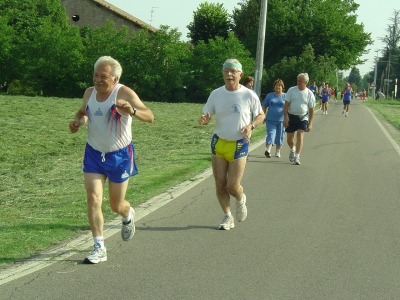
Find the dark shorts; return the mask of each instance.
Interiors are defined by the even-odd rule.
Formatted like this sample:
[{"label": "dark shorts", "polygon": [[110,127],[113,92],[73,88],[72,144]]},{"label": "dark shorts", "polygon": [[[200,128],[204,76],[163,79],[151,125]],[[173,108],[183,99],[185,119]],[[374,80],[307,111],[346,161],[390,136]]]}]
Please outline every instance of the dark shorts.
[{"label": "dark shorts", "polygon": [[127,180],[131,176],[136,175],[138,171],[135,161],[135,151],[133,143],[131,143],[124,148],[117,150],[118,151],[104,153],[96,150],[92,148],[88,143],[86,145],[83,163],[83,172],[88,173],[102,174],[106,175],[110,182],[121,183]]},{"label": "dark shorts", "polygon": [[300,122],[296,124],[297,123],[291,122],[289,120],[289,124],[287,128],[285,128],[285,132],[288,133],[292,133],[298,130],[301,130],[306,131],[308,127],[308,120],[304,120]]},{"label": "dark shorts", "polygon": [[327,99],[327,100],[322,99],[322,103],[326,103],[330,100]]},{"label": "dark shorts", "polygon": [[343,104],[345,105],[349,105],[351,100],[343,100]]}]

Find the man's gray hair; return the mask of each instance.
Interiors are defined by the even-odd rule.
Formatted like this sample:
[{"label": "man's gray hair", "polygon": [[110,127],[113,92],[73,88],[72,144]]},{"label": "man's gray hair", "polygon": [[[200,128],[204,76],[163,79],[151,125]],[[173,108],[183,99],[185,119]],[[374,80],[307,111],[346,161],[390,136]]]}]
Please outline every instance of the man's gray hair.
[{"label": "man's gray hair", "polygon": [[308,83],[309,81],[309,77],[308,73],[302,73],[298,74],[297,78],[302,77],[303,77],[305,82]]},{"label": "man's gray hair", "polygon": [[95,69],[100,65],[110,65],[112,69],[112,73],[113,79],[116,77],[121,78],[122,70],[122,68],[119,62],[110,56],[102,56],[96,61],[94,65],[94,69]]}]

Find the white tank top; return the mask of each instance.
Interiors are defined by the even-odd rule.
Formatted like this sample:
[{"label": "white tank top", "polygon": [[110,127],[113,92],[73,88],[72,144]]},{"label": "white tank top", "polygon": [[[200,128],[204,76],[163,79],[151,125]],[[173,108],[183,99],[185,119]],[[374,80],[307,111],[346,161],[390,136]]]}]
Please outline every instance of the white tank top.
[{"label": "white tank top", "polygon": [[97,90],[93,90],[86,107],[86,111],[88,118],[88,131],[87,140],[88,144],[96,150],[104,153],[111,152],[124,148],[131,143],[132,139],[131,125],[132,121],[131,116],[125,116],[119,113],[115,105],[118,92],[122,84],[117,84],[112,92],[106,101],[100,102],[96,100]]}]

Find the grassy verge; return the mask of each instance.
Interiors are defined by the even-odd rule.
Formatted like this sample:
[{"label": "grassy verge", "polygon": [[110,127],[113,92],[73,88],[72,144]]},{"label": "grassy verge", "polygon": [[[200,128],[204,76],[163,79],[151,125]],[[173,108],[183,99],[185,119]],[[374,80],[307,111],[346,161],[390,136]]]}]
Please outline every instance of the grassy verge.
[{"label": "grassy verge", "polygon": [[400,144],[400,101],[396,100],[369,100],[362,103],[372,110],[375,115],[385,126],[389,133],[396,142]]},{"label": "grassy verge", "polygon": [[[73,238],[89,228],[87,218],[86,199],[81,168],[82,158],[86,137],[86,128],[73,135],[69,132],[68,125],[81,103],[81,99],[15,97],[0,95],[0,232],[0,266],[27,258],[61,241]],[[155,114],[155,122],[151,124],[144,123],[134,120],[132,125],[133,139],[137,151],[138,175],[131,178],[127,193],[127,199],[135,206],[163,192],[182,181],[190,179],[211,165],[211,157],[209,151],[209,141],[212,133],[213,125],[201,126],[197,123],[203,104],[187,104],[145,103]],[[117,217],[108,206],[108,189],[105,190],[103,205],[103,210],[106,221]],[[259,126],[253,133],[252,141],[257,141],[265,136],[264,126]]]}]

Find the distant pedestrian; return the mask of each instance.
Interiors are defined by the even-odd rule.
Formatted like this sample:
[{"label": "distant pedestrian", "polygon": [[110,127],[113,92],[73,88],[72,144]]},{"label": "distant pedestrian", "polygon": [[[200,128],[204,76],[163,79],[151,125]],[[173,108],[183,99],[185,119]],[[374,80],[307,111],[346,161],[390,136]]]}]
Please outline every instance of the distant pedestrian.
[{"label": "distant pedestrian", "polygon": [[84,93],[82,105],[69,125],[70,131],[75,134],[83,124],[88,123],[87,140],[83,162],[84,182],[87,195],[88,217],[94,243],[92,252],[84,259],[85,263],[97,263],[107,261],[107,251],[104,245],[102,203],[105,183],[108,178],[109,185],[109,200],[111,208],[114,212],[122,216],[122,225],[121,236],[124,241],[131,239],[135,232],[134,217],[135,213],[129,202],[125,198],[127,188],[130,177],[138,173],[135,161],[135,150],[132,140],[131,124],[133,118],[146,122],[153,122],[154,116],[150,109],[145,106],[133,90],[119,83],[122,72],[122,68],[118,61],[109,56],[101,56],[94,65],[93,87],[88,88]]},{"label": "distant pedestrian", "polygon": [[313,92],[315,99],[317,99],[318,93],[318,87],[316,86],[316,82],[314,81],[312,85],[309,86],[309,89]]},{"label": "distant pedestrian", "polygon": [[[238,60],[234,59],[228,59],[223,63],[222,73],[225,85],[212,91],[203,109],[203,114],[199,120],[199,125],[208,125],[212,117],[216,117],[214,132],[211,141],[212,165],[216,188],[216,194],[224,215],[222,222],[219,224],[218,229],[227,230],[234,228],[234,219],[231,212],[230,199],[231,194],[236,200],[236,217],[239,222],[244,221],[247,216],[246,196],[243,191],[241,183],[247,161],[248,147],[252,131],[256,126],[263,123],[264,117],[259,98],[256,93],[238,83],[243,75],[242,66]],[[251,116],[255,116],[254,120]]]},{"label": "distant pedestrian", "polygon": [[270,159],[271,155],[271,149],[273,144],[277,145],[276,146],[275,157],[280,157],[280,151],[284,141],[285,133],[285,129],[283,125],[283,109],[285,101],[284,84],[283,80],[277,79],[273,83],[274,92],[269,93],[265,98],[262,103],[262,108],[266,116],[266,145],[265,156]]},{"label": "distant pedestrian", "polygon": [[334,97],[336,103],[338,99],[338,95],[339,91],[338,87],[335,87],[334,92]]},{"label": "distant pedestrian", "polygon": [[344,104],[342,115],[345,115],[345,117],[348,117],[349,106],[350,104],[353,91],[349,83],[346,83],[346,85],[342,92],[343,94],[343,106]]},{"label": "distant pedestrian", "polygon": [[321,97],[322,103],[322,107],[323,115],[327,115],[328,113],[328,104],[330,97],[330,90],[328,84],[329,83],[325,83],[324,87],[323,87],[321,95],[322,95],[322,99]]},{"label": "distant pedestrian", "polygon": [[[315,99],[312,92],[306,87],[309,80],[309,77],[307,73],[300,73],[297,77],[297,86],[291,87],[287,92],[285,97],[284,114],[284,125],[287,136],[287,141],[290,151],[289,160],[296,165],[300,165],[300,154],[303,147],[304,132],[309,132],[312,128],[312,123],[314,115]],[[296,146],[294,142],[294,133],[297,132],[296,139]]]}]

